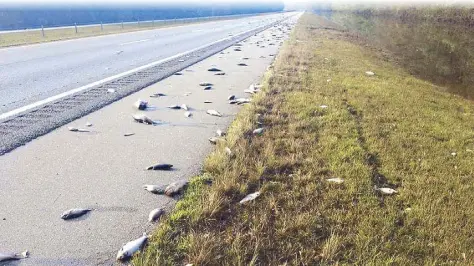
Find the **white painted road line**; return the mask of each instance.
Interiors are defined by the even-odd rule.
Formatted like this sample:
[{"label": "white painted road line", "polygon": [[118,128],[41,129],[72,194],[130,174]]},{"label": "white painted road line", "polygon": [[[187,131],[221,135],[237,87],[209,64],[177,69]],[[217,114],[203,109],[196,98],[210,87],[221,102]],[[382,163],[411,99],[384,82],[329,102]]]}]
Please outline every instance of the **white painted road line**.
[{"label": "white painted road line", "polygon": [[142,39],[144,40],[140,40],[128,42],[120,44],[120,46],[122,46],[132,44],[144,42],[151,40],[152,39]]}]

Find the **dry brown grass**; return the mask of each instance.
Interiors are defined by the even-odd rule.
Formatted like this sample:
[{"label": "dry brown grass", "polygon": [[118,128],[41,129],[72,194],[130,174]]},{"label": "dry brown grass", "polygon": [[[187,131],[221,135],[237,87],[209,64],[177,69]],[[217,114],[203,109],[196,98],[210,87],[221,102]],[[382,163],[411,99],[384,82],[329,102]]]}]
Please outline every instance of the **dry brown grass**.
[{"label": "dry brown grass", "polygon": [[[264,91],[256,96],[252,104],[243,109],[229,130],[227,139],[206,160],[204,174],[193,179],[183,199],[179,201],[174,212],[160,225],[146,251],[134,259],[134,265],[183,265],[188,262],[197,265],[387,265],[426,265],[453,264],[470,265],[474,263],[474,236],[471,226],[474,222],[473,192],[474,164],[474,108],[470,102],[437,90],[432,84],[416,79],[377,56],[366,47],[351,43],[345,34],[337,31],[317,29],[322,19],[306,14],[300,21],[291,38],[286,44],[264,82]],[[383,196],[374,192],[373,185],[396,188],[399,194],[391,196]],[[254,202],[244,205],[237,204],[245,195],[256,191],[263,193]],[[267,130],[261,137],[250,134],[257,125],[259,114]],[[344,178],[344,184],[331,184],[325,180],[332,177]],[[234,156],[229,158],[224,151],[225,145],[232,149]],[[364,74],[370,69],[377,75],[371,78]]]}]

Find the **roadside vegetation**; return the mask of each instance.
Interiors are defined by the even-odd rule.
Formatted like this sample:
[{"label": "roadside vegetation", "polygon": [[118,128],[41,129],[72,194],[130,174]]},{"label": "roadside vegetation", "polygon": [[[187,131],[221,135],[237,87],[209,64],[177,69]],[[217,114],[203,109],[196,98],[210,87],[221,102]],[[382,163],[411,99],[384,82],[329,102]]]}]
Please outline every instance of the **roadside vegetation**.
[{"label": "roadside vegetation", "polygon": [[[240,113],[229,129],[226,138],[206,160],[203,174],[192,179],[184,196],[169,215],[161,221],[146,250],[133,259],[133,265],[285,265],[343,264],[348,265],[440,265],[449,264],[474,265],[474,205],[473,181],[474,175],[474,107],[472,102],[455,95],[447,93],[440,87],[412,76],[383,52],[321,17],[305,13],[266,76],[263,89]],[[261,196],[246,204],[238,204],[247,194],[261,191]],[[387,187],[398,191],[393,195],[382,195],[373,187]],[[251,133],[262,122],[265,130],[261,136]],[[343,184],[327,182],[328,178],[342,178]],[[226,146],[232,150],[231,157],[225,151]],[[374,71],[374,76],[367,76],[365,71]]]}]

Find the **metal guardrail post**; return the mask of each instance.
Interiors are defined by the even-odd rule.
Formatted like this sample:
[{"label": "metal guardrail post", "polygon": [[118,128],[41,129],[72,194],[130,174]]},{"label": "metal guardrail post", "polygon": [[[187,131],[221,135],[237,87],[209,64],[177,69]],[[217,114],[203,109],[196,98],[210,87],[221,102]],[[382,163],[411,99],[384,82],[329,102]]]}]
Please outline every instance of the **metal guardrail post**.
[{"label": "metal guardrail post", "polygon": [[75,33],[78,34],[78,32],[77,23],[74,23],[75,29]]},{"label": "metal guardrail post", "polygon": [[45,34],[43,25],[41,25],[42,36],[44,39],[45,35]]}]

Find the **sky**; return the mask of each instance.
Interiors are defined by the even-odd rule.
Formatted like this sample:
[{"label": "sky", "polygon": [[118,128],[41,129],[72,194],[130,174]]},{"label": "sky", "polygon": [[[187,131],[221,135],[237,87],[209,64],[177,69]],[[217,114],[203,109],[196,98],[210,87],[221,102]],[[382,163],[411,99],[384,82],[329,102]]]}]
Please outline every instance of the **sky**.
[{"label": "sky", "polygon": [[446,4],[459,3],[474,3],[474,0],[397,0],[325,0],[0,0],[0,4],[34,4],[39,5],[43,3],[46,4],[106,4],[114,5],[127,4],[142,4],[165,3],[173,3],[175,4],[181,2],[186,3],[214,3],[237,2],[242,3],[246,2],[251,3],[266,3],[278,1],[279,2],[283,2],[288,5],[292,5],[297,4],[302,5],[312,3],[354,3],[352,4],[361,3],[371,3],[392,4],[396,4],[402,1],[409,3],[442,3]]}]

